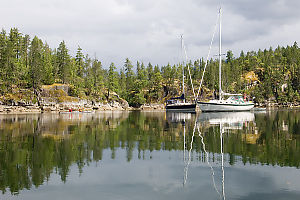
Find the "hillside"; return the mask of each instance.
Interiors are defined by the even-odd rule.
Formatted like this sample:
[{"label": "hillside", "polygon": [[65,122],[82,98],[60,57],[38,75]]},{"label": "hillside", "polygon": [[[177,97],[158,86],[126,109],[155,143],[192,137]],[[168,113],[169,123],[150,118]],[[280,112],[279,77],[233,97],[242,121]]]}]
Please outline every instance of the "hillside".
[{"label": "hillside", "polygon": [[[98,102],[109,102],[112,93],[127,101],[130,106],[138,107],[146,103],[162,103],[167,99],[173,96],[180,95],[181,89],[182,66],[180,64],[161,66],[138,62],[134,64],[127,58],[122,66],[116,66],[113,62],[108,66],[102,66],[102,62],[95,58],[91,59],[88,55],[84,56],[79,46],[75,57],[71,56],[65,42],[61,42],[57,49],[52,49],[44,42],[35,36],[32,40],[28,35],[21,34],[15,27],[8,33],[4,29],[0,34],[0,104],[7,104],[12,101],[29,101],[36,102],[43,90],[43,85],[66,84],[69,88],[67,98],[74,98],[85,99]],[[237,58],[229,50],[223,61],[222,83],[226,92],[245,93],[257,103],[275,103],[280,105],[299,104],[300,98],[300,50],[296,42],[292,46],[272,48],[244,53],[243,50]],[[201,91],[201,98],[211,99],[214,91],[218,91],[218,60],[210,60],[204,78],[204,86]],[[191,75],[196,91],[198,89],[205,61],[201,58],[188,64],[191,69]],[[192,96],[191,83],[186,79],[187,91],[187,96]],[[187,65],[184,65],[185,74],[188,76]]]}]

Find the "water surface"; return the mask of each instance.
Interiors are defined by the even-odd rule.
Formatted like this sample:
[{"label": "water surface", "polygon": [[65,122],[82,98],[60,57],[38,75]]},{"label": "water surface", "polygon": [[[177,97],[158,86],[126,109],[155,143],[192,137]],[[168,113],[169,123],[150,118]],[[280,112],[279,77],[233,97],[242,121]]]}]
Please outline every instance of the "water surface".
[{"label": "water surface", "polygon": [[20,199],[24,200],[45,199],[150,199],[281,199],[300,199],[300,172],[299,168],[300,160],[300,112],[296,110],[280,110],[269,112],[209,113],[195,114],[152,112],[107,112],[91,114],[40,114],[18,115],[0,115],[0,188],[2,192],[0,199]]}]

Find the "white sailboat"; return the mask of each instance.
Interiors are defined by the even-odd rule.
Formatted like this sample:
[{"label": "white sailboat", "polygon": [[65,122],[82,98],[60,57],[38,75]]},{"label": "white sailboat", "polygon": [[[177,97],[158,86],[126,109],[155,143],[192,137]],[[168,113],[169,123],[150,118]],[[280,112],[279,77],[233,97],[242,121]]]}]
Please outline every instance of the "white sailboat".
[{"label": "white sailboat", "polygon": [[[255,104],[249,101],[245,101],[242,96],[242,94],[234,94],[226,93],[222,91],[222,82],[221,77],[222,61],[221,57],[222,55],[221,36],[221,32],[222,28],[221,23],[222,10],[220,7],[219,12],[219,99],[211,100],[208,102],[199,101],[197,102],[202,112],[209,112],[230,111],[247,111],[253,108]],[[225,99],[224,100],[224,96],[229,96],[229,98]]]},{"label": "white sailboat", "polygon": [[[185,95],[185,89],[184,82],[185,78],[184,73],[184,63],[182,66],[183,77],[182,78],[182,95],[179,97],[174,97],[169,100],[166,101],[166,111],[181,112],[196,112],[196,103],[192,103],[186,102]],[[181,35],[181,44],[182,52],[184,49],[183,38]]]}]

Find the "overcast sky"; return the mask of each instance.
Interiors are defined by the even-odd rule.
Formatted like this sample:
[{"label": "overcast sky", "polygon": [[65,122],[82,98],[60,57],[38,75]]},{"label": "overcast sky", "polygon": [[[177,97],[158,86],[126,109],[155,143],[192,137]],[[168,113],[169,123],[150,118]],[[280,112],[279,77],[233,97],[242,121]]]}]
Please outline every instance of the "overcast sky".
[{"label": "overcast sky", "polygon": [[[36,35],[53,48],[57,48],[60,42],[64,39],[73,57],[79,45],[83,49],[84,53],[101,60],[106,68],[112,61],[120,67],[127,57],[134,63],[138,60],[142,62],[162,65],[178,63],[181,59],[180,44],[180,35],[183,34],[189,59],[194,60],[207,55],[210,41],[218,14],[219,0],[105,0],[9,0],[1,2],[0,13],[0,21],[1,27],[8,31],[13,27],[17,27],[22,34],[29,34],[32,38]],[[296,40],[299,44],[300,30],[300,0],[222,0],[223,16],[222,22],[223,51],[232,50],[235,56],[238,56],[241,50],[248,51],[280,46],[292,45]],[[217,49],[215,48],[213,54],[217,54]]]}]

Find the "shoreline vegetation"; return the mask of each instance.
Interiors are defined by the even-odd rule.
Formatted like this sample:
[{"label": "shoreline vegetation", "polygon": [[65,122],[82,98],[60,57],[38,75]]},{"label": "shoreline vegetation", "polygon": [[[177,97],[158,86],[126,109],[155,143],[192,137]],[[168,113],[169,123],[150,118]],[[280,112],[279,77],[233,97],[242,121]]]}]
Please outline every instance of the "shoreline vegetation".
[{"label": "shoreline vegetation", "polygon": [[[0,113],[44,112],[74,110],[164,110],[164,102],[174,96],[180,96],[182,89],[182,63],[162,66],[137,61],[135,66],[127,57],[123,66],[117,66],[113,63],[108,66],[102,66],[101,61],[88,55],[84,55],[82,49],[78,47],[75,57],[71,56],[65,42],[61,42],[57,48],[51,49],[48,44],[36,37],[31,39],[29,35],[23,35],[17,28],[13,28],[7,33],[3,28],[0,34]],[[223,90],[230,93],[237,92],[254,101],[255,105],[259,107],[300,107],[300,49],[296,41],[292,46],[272,48],[257,51],[241,52],[238,57],[234,57],[232,51],[227,51],[226,55],[222,61],[223,70],[222,79]],[[210,59],[208,63],[199,97],[203,101],[214,98],[218,90],[218,60]],[[188,74],[188,65],[191,70],[191,75],[193,82],[194,88],[198,89],[206,61],[202,57],[197,60],[191,61],[184,66],[184,73]],[[190,81],[186,81],[186,96],[192,97],[193,93]]]}]

